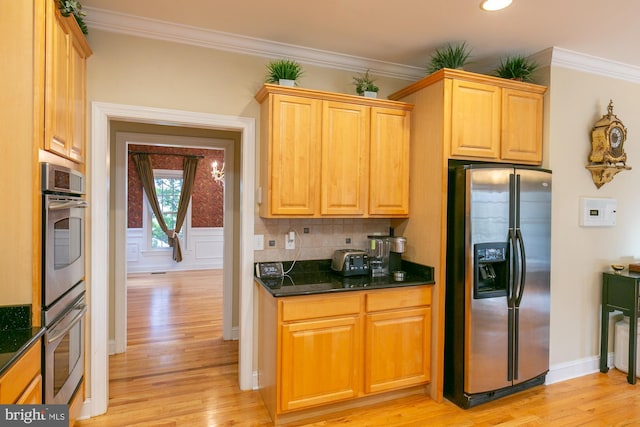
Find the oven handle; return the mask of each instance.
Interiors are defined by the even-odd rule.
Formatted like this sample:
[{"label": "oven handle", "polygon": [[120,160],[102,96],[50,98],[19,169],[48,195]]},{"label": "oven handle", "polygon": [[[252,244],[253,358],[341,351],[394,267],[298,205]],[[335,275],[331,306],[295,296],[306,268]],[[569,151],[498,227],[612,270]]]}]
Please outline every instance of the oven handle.
[{"label": "oven handle", "polygon": [[51,201],[48,206],[48,210],[58,210],[74,208],[88,208],[88,202],[84,200],[70,200],[68,201],[64,201],[60,202],[56,201]]},{"label": "oven handle", "polygon": [[70,330],[78,323],[87,311],[87,304],[83,304],[73,308],[77,308],[81,309],[81,312],[75,316],[71,322],[60,332],[54,336],[48,339],[48,345],[56,341],[66,334]]}]

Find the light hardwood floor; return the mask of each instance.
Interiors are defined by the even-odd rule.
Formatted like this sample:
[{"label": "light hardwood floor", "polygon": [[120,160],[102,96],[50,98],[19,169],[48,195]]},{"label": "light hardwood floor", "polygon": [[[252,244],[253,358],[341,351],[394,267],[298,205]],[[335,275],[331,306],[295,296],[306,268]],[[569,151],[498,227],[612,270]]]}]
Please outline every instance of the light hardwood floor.
[{"label": "light hardwood floor", "polygon": [[[131,275],[129,279],[128,306],[128,348],[126,353],[110,357],[110,390],[109,409],[106,415],[77,422],[79,427],[170,426],[268,426],[272,423],[257,391],[240,391],[237,382],[237,342],[222,341],[222,270],[208,270],[183,273]],[[542,386],[467,410],[462,410],[447,401],[436,403],[426,397],[414,396],[328,416],[324,419],[292,424],[296,426],[319,426],[342,425],[353,427],[376,426],[630,426],[640,426],[640,382],[635,386],[626,384],[626,375],[613,369],[607,375],[598,373],[546,386]]]}]

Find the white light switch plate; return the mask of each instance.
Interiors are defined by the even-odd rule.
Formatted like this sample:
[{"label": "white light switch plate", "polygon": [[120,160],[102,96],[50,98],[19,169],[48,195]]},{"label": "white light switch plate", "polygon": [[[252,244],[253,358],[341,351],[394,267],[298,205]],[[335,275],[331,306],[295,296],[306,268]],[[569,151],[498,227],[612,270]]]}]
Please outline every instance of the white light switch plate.
[{"label": "white light switch plate", "polygon": [[264,250],[264,235],[254,235],[254,250]]}]

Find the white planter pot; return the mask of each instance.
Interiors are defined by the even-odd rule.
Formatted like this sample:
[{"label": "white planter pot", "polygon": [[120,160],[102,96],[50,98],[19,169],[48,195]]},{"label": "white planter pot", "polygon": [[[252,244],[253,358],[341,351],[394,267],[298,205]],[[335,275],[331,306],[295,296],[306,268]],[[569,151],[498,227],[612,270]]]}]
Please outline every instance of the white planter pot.
[{"label": "white planter pot", "polygon": [[295,83],[295,80],[285,79],[279,79],[279,85],[283,86],[294,87]]},{"label": "white planter pot", "polygon": [[373,98],[377,98],[377,92],[371,91],[364,91],[364,97]]}]

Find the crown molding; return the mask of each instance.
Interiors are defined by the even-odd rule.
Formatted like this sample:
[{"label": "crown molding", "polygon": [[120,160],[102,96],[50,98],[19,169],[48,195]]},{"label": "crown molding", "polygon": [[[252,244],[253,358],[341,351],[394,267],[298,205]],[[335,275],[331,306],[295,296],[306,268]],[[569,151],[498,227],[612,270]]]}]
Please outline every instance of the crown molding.
[{"label": "crown molding", "polygon": [[634,83],[640,83],[640,67],[573,51],[558,47],[555,47],[544,50],[550,57],[550,66],[566,68],[620,80],[628,81]]},{"label": "crown molding", "polygon": [[306,64],[349,71],[362,72],[368,69],[371,73],[379,76],[411,81],[424,77],[426,71],[422,68],[372,59],[277,42],[235,34],[204,29],[196,27],[113,12],[98,8],[84,7],[88,14],[84,19],[89,28],[111,32],[190,45],[236,53],[240,53],[273,59],[287,57]]},{"label": "crown molding", "polygon": [[[207,48],[268,58],[272,59],[286,57],[311,65],[356,72],[363,72],[368,69],[374,75],[412,81],[425,77],[425,69],[418,67],[400,64],[277,42],[235,34],[210,30],[169,22],[114,12],[97,8],[85,7],[87,14],[85,21],[90,28],[99,30],[196,46]],[[640,67],[630,65],[569,50],[555,46],[543,50],[529,56],[541,66],[561,67],[640,84]]]}]

